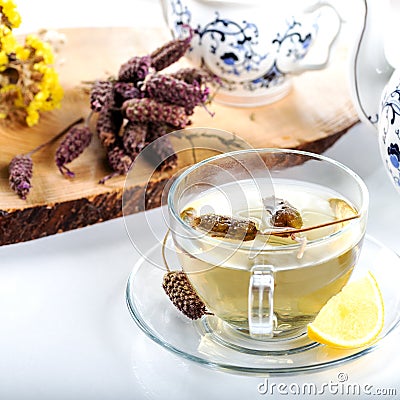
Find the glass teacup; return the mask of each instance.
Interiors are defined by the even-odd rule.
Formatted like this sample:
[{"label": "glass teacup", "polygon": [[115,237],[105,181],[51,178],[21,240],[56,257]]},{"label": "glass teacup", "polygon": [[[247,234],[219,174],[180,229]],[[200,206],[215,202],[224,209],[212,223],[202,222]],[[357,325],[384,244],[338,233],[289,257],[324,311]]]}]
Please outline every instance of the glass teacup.
[{"label": "glass teacup", "polygon": [[365,232],[368,206],[368,194],[366,186],[358,176],[344,165],[323,156],[300,151],[280,149],[252,149],[223,154],[205,160],[185,170],[173,183],[168,194],[168,206],[172,236],[179,260],[191,283],[210,311],[223,327],[246,337],[269,341],[297,337],[305,332],[307,324],[313,320],[323,305],[347,283],[357,262]]}]

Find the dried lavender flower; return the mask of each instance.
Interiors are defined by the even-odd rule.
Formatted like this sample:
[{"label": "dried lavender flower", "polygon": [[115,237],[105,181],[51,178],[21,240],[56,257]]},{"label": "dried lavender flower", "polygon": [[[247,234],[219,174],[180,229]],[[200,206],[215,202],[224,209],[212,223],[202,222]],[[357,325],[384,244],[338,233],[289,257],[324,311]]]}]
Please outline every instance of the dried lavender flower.
[{"label": "dried lavender flower", "polygon": [[120,107],[123,103],[124,101],[135,98],[139,98],[143,97],[143,94],[133,83],[129,82],[116,82],[114,85],[114,99],[117,107]]},{"label": "dried lavender flower", "polygon": [[144,90],[146,94],[146,96],[154,99],[158,101],[183,106],[185,109],[186,114],[191,115],[195,107],[200,104],[204,105],[208,98],[209,93],[209,89],[207,88],[202,89],[196,80],[192,85],[173,77],[160,74],[154,74],[146,81]]},{"label": "dried lavender flower", "polygon": [[92,134],[88,126],[82,126],[78,127],[74,127],[70,129],[66,136],[60,144],[56,152],[55,157],[55,161],[57,166],[62,174],[70,177],[74,177],[74,173],[67,168],[65,164],[69,163],[75,159],[88,147],[90,143],[92,138]]},{"label": "dried lavender flower", "polygon": [[131,58],[125,63],[121,65],[118,76],[118,80],[124,82],[131,82],[135,83],[139,81],[143,81],[149,71],[151,63],[151,58],[147,55],[142,57],[136,56]]},{"label": "dried lavender flower", "polygon": [[107,156],[109,164],[114,171],[112,174],[108,175],[100,180],[99,183],[104,184],[108,180],[115,176],[119,175],[123,175],[127,174],[133,162],[132,158],[127,154],[123,148],[116,146],[108,150]]},{"label": "dried lavender flower", "polygon": [[148,123],[139,123],[129,122],[124,126],[122,141],[123,139],[123,145],[126,152],[131,158],[135,158],[140,152],[148,143],[146,143],[146,138],[148,130]]},{"label": "dried lavender flower", "polygon": [[175,39],[168,42],[151,53],[151,66],[157,71],[162,70],[171,65],[180,59],[186,52],[190,47],[190,43],[193,36],[193,31],[189,26],[189,36],[185,39]]},{"label": "dried lavender flower", "polygon": [[10,188],[16,192],[21,198],[25,200],[32,186],[30,182],[33,172],[33,161],[31,156],[45,147],[51,144],[60,138],[76,125],[83,122],[83,118],[79,118],[49,140],[39,145],[27,153],[27,154],[15,156],[11,161],[9,165],[9,180]]},{"label": "dried lavender flower", "polygon": [[163,136],[177,129],[173,126],[166,123],[152,123],[154,122],[148,124],[148,131],[146,139],[148,142],[152,142],[158,138]]},{"label": "dried lavender flower", "polygon": [[123,104],[122,109],[124,115],[133,122],[164,122],[173,125],[173,126],[182,128],[188,124],[188,117],[184,107],[180,106],[163,103],[161,103],[153,99],[147,98],[135,99],[128,100]]},{"label": "dried lavender flower", "polygon": [[214,82],[221,83],[220,78],[205,70],[197,68],[182,68],[177,71],[168,75],[176,79],[181,80],[189,84],[192,84],[196,82],[201,85]]},{"label": "dried lavender flower", "polygon": [[149,124],[148,132],[146,138],[146,142],[150,144],[149,148],[146,152],[147,158],[156,166],[157,170],[164,171],[175,168],[177,166],[177,162],[178,158],[171,143],[170,139],[167,134],[174,129],[164,124]]},{"label": "dried lavender flower", "polygon": [[174,151],[172,144],[167,136],[165,136],[156,141],[152,143],[151,152],[148,156],[155,165],[157,170],[161,171],[165,171],[176,168],[178,159],[177,155]]},{"label": "dried lavender flower", "polygon": [[100,112],[105,105],[112,100],[113,92],[113,83],[110,81],[96,81],[93,85],[91,89],[90,96],[90,105],[92,110],[96,112]]},{"label": "dried lavender flower", "polygon": [[99,138],[102,144],[106,148],[113,147],[118,136],[120,130],[123,123],[123,117],[120,111],[113,108],[113,102],[102,109],[103,110],[99,113],[96,125],[96,131]]},{"label": "dried lavender flower", "polygon": [[108,160],[112,169],[116,172],[120,173],[121,174],[126,174],[129,170],[130,167],[132,163],[132,160],[121,147],[114,147],[113,149],[108,152]]},{"label": "dried lavender flower", "polygon": [[9,184],[11,189],[16,192],[21,199],[25,200],[32,186],[30,181],[32,177],[33,171],[33,161],[29,155],[19,155],[14,157],[11,161],[9,165]]}]

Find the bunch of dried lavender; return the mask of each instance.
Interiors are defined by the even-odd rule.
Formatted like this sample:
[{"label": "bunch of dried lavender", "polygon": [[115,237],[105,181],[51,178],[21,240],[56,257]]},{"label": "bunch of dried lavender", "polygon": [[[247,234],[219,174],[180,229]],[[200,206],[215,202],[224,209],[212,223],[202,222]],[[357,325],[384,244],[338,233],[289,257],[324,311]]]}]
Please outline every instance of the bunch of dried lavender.
[{"label": "bunch of dried lavender", "polygon": [[109,164],[114,172],[99,181],[103,183],[114,176],[127,173],[129,160],[133,162],[142,150],[154,142],[149,152],[151,159],[159,170],[174,168],[177,164],[177,157],[173,150],[170,140],[166,137],[158,143],[157,139],[174,130],[183,128],[190,123],[189,117],[193,114],[195,107],[204,106],[209,100],[210,89],[205,84],[217,80],[212,75],[194,68],[187,68],[181,69],[172,74],[161,74],[162,70],[179,60],[190,47],[193,31],[189,28],[188,38],[171,40],[148,55],[133,57],[121,65],[117,78],[106,81],[98,81],[92,86],[90,98],[91,109],[98,114],[96,129],[97,134],[106,151]]},{"label": "bunch of dried lavender", "polygon": [[[169,138],[166,134],[174,130],[183,128],[190,123],[189,118],[196,106],[204,106],[209,100],[209,90],[205,83],[218,82],[215,77],[203,71],[191,68],[180,69],[176,72],[162,75],[160,72],[180,59],[190,47],[193,31],[189,28],[188,38],[171,40],[148,55],[133,57],[121,65],[117,78],[97,81],[91,86],[90,103],[91,111],[97,114],[96,132],[107,153],[108,163],[114,172],[99,181],[102,183],[114,176],[126,174],[135,159],[142,150],[154,142],[150,152],[151,158],[159,171],[177,167],[177,158]],[[31,187],[33,168],[32,155],[68,132],[67,136],[60,144],[55,155],[55,163],[61,173],[68,178],[75,175],[66,165],[78,157],[93,140],[88,121],[82,127],[74,127],[83,120],[80,119],[47,142],[28,153],[14,157],[9,166],[9,178],[10,186],[22,199],[26,199]]]}]

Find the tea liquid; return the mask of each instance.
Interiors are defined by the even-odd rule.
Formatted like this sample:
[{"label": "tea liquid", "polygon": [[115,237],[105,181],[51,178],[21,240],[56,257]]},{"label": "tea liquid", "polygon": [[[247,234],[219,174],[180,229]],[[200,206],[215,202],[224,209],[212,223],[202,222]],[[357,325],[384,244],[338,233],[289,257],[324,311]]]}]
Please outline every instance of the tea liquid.
[{"label": "tea liquid", "polygon": [[[206,237],[179,241],[178,255],[183,268],[199,295],[213,313],[235,327],[247,330],[248,297],[250,270],[255,264],[267,264],[273,266],[275,283],[274,296],[275,334],[289,335],[311,322],[328,299],[340,291],[349,279],[359,254],[364,228],[360,226],[359,218],[349,222],[335,225],[306,232],[297,236],[307,238],[304,254],[300,253],[300,244],[290,238],[273,236],[258,236],[254,241],[238,243],[232,240]],[[303,220],[303,227],[313,226],[355,215],[356,211],[351,204],[337,193],[322,186],[306,184],[298,181],[278,180],[274,182],[275,197],[286,200],[300,212]],[[258,227],[265,229],[269,228],[259,190],[253,182],[244,181],[209,189],[182,208],[194,207],[198,215],[210,213],[250,218],[257,223]]]}]

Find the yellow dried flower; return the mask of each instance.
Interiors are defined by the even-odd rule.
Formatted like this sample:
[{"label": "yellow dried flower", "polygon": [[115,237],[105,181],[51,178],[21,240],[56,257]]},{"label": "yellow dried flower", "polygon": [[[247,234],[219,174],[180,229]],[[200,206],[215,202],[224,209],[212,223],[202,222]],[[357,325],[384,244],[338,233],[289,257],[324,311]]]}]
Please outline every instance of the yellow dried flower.
[{"label": "yellow dried flower", "polygon": [[53,53],[51,47],[48,43],[42,42],[37,36],[33,35],[28,35],[26,38],[25,42],[25,46],[31,49],[35,56],[43,57],[44,64],[53,64],[54,62],[54,58]]},{"label": "yellow dried flower", "polygon": [[8,64],[8,57],[5,51],[0,51],[0,71],[4,70],[5,69],[7,64]]},{"label": "yellow dried flower", "polygon": [[1,50],[7,52],[5,53],[10,53],[14,52],[18,45],[17,41],[13,34],[11,32],[0,37]]},{"label": "yellow dried flower", "polygon": [[32,52],[28,49],[22,46],[18,46],[15,50],[16,57],[22,61],[26,61],[29,57],[31,53]]},{"label": "yellow dried flower", "polygon": [[7,84],[9,85],[2,86],[0,89],[0,94],[9,92],[17,89],[16,85],[12,84]]},{"label": "yellow dried flower", "polygon": [[26,122],[29,127],[31,127],[37,124],[39,120],[39,112],[34,108],[35,106],[34,104],[30,103],[26,110],[27,112]]},{"label": "yellow dried flower", "polygon": [[19,44],[13,34],[12,29],[20,24],[21,20],[16,8],[15,3],[11,0],[0,0],[0,119],[17,120],[24,120],[29,127],[38,123],[41,111],[48,111],[60,106],[63,95],[63,90],[59,80],[58,75],[53,66],[54,56],[50,45],[42,41],[35,35],[27,35],[24,44]]},{"label": "yellow dried flower", "polygon": [[21,18],[20,15],[16,9],[16,4],[11,0],[0,0],[1,23],[10,28],[18,28],[21,22]]}]

